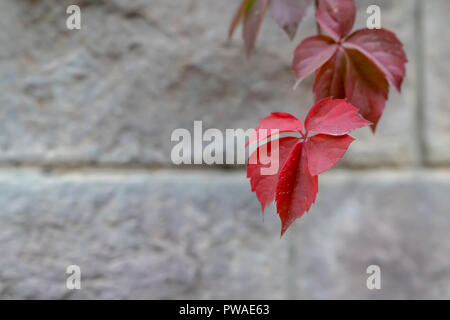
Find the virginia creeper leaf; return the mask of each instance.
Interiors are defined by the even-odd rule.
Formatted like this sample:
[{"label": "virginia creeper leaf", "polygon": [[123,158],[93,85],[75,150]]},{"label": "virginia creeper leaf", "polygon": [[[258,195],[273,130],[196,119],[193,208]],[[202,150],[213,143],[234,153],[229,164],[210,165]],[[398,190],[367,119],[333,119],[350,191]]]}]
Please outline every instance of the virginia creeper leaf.
[{"label": "virginia creeper leaf", "polygon": [[281,235],[283,235],[294,220],[299,218],[310,209],[311,205],[315,202],[318,190],[318,177],[311,175],[308,169],[307,156],[303,143],[297,143],[291,151],[285,165],[280,173],[277,185],[276,192],[277,211],[281,219],[282,223]]},{"label": "virginia creeper leaf", "polygon": [[347,72],[345,86],[346,92],[346,96],[349,102],[358,107],[362,116],[373,123],[372,130],[375,132],[379,120],[382,115],[389,92],[389,85],[384,75],[371,60],[367,59],[363,54],[356,50],[346,50],[349,62],[347,64]]},{"label": "virginia creeper leaf", "polygon": [[305,126],[306,132],[318,133],[332,135],[343,135],[360,128],[370,125],[370,122],[361,118],[357,111],[359,110],[345,100],[341,99],[337,99],[333,100],[331,97],[320,101],[313,106],[306,117],[305,122]]},{"label": "virginia creeper leaf", "polygon": [[240,22],[242,21],[246,13],[255,0],[243,0],[240,6],[235,14],[231,23],[230,26],[228,34],[229,38],[231,38]]},{"label": "virginia creeper leaf", "polygon": [[348,47],[356,49],[362,53],[373,62],[384,74],[389,82],[400,92],[403,80],[405,76],[406,72],[405,64],[407,60],[402,44],[395,34],[385,29],[376,29],[372,30],[364,29],[355,32],[346,40],[345,45]]},{"label": "virginia creeper leaf", "polygon": [[348,135],[338,136],[332,136],[321,134],[313,136],[305,143],[305,147],[308,158],[308,167],[312,176],[317,175],[324,172],[334,166],[343,156],[350,145],[355,139]]},{"label": "virginia creeper leaf", "polygon": [[243,0],[234,17],[231,23],[229,30],[229,38],[233,37],[234,31],[242,20],[243,26],[242,32],[247,56],[249,56],[254,49],[257,37],[266,12],[269,5],[269,0]]},{"label": "virginia creeper leaf", "polygon": [[[257,148],[250,157],[247,166],[247,176],[250,180],[251,188],[256,194],[262,208],[263,214],[266,207],[275,200],[277,204],[277,210],[282,223],[282,236],[295,219],[299,218],[307,211],[315,201],[318,190],[318,175],[335,165],[342,157],[353,140],[347,133],[358,128],[371,124],[362,118],[355,107],[343,100],[328,98],[315,104],[305,119],[305,129],[302,133],[302,122],[290,114],[282,113],[275,113],[262,120],[256,131],[267,130],[275,130],[300,135],[293,137],[274,138],[269,142]],[[272,167],[276,164],[277,171],[269,175],[263,175],[261,169]],[[260,154],[261,148],[266,148],[268,157],[271,161],[262,161]],[[308,132],[316,132],[320,134],[309,137]],[[275,141],[279,145],[277,153]],[[257,141],[261,141],[260,137],[256,137]]]},{"label": "virginia creeper leaf", "polygon": [[334,40],[338,41],[348,34],[352,30],[356,15],[356,8],[354,0],[318,0],[318,4],[316,12],[316,19],[322,29],[328,33]]},{"label": "virginia creeper leaf", "polygon": [[251,52],[254,50],[257,37],[266,12],[269,4],[269,0],[253,0],[249,6],[244,14],[243,37],[247,56],[250,56]]},{"label": "virginia creeper leaf", "polygon": [[313,86],[313,90],[315,97],[315,101],[319,101],[328,97],[332,97],[336,99],[341,99],[345,98],[345,85],[346,63],[345,53],[343,49],[339,48],[335,53],[333,57],[329,60],[321,67],[317,71]]},{"label": "virginia creeper leaf", "polygon": [[308,8],[311,4],[313,0],[272,0],[270,7],[271,16],[277,23],[287,34],[292,40],[294,38],[299,25],[303,18]]},{"label": "virginia creeper leaf", "polygon": [[[273,157],[277,163],[275,164],[278,168],[278,172],[273,175],[264,175],[260,174],[262,168],[268,168],[275,163],[266,163],[263,159],[258,149],[249,158],[256,157],[255,161],[249,161],[247,168],[247,178],[250,178],[252,192],[255,192],[262,208],[263,213],[268,205],[270,205],[275,199],[275,195],[279,172],[283,167],[292,148],[298,142],[297,138],[288,137],[286,138],[279,139],[278,156]],[[267,143],[267,156],[272,159],[272,143]]]},{"label": "virginia creeper leaf", "polygon": [[330,37],[324,36],[314,36],[306,39],[295,49],[294,55],[294,59],[292,63],[292,68],[296,76],[298,83],[311,74],[317,69],[327,62],[335,53],[338,47],[338,46]]},{"label": "virginia creeper leaf", "polygon": [[278,133],[289,132],[302,132],[302,122],[295,117],[287,113],[271,113],[271,115],[265,118],[259,122],[259,125],[252,136],[250,138],[247,145],[254,143],[254,142],[263,140],[270,137],[272,133],[271,129],[274,129],[278,131]]}]

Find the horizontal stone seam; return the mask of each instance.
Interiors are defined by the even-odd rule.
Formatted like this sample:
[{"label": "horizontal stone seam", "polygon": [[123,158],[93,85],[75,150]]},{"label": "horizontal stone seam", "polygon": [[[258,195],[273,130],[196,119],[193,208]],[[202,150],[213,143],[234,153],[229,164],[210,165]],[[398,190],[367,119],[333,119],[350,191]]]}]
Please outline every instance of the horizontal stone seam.
[{"label": "horizontal stone seam", "polygon": [[[60,170],[46,171],[39,168],[31,167],[23,167],[19,168],[0,168],[0,183],[9,182],[19,183],[22,181],[17,178],[22,175],[26,178],[34,178],[51,181],[72,181],[74,182],[86,180],[87,181],[101,181],[105,180],[110,181],[146,181],[149,179],[162,182],[166,181],[178,183],[177,178],[182,178],[186,181],[212,183],[233,182],[240,178],[244,181],[247,180],[245,170],[171,170],[166,169],[156,170],[126,169],[114,170],[102,168],[86,168],[75,170]],[[450,168],[437,168],[433,169],[425,168],[411,168],[402,170],[386,169],[358,170],[334,169],[320,175],[320,179],[333,180],[340,180],[347,177],[355,177],[368,178],[374,181],[393,181],[408,180],[414,178],[432,178],[442,182],[450,183]],[[212,179],[216,177],[221,179],[216,180]]]},{"label": "horizontal stone seam", "polygon": [[[22,168],[26,169],[29,168],[48,172],[57,171],[66,171],[70,172],[80,170],[145,170],[149,171],[160,170],[187,171],[196,170],[239,171],[246,170],[246,165],[178,165],[151,164],[131,163],[118,164],[112,163],[108,164],[96,163],[16,163],[0,163],[0,170],[18,169]],[[371,165],[366,166],[361,164],[347,164],[337,165],[336,169],[340,170],[357,171],[390,170],[428,169],[432,170],[437,169],[450,169],[450,162],[442,162],[438,163],[431,163],[421,166],[417,166],[413,164],[408,164],[402,165],[391,163],[386,163],[375,166]]]}]

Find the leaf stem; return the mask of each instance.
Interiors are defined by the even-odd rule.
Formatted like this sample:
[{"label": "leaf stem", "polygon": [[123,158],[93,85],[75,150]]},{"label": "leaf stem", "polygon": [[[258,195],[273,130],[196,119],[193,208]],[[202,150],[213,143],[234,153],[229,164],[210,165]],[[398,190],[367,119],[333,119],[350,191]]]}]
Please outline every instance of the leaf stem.
[{"label": "leaf stem", "polygon": [[302,139],[306,140],[307,134],[308,133],[304,133],[302,129],[300,132],[301,136],[301,140]]}]

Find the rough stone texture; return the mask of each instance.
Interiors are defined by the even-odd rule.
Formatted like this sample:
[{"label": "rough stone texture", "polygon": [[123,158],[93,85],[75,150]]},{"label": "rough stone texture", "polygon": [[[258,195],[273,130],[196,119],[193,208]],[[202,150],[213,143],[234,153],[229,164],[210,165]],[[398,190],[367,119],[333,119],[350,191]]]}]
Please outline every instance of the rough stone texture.
[{"label": "rough stone texture", "polygon": [[[0,160],[9,162],[58,164],[95,163],[111,164],[138,163],[170,165],[171,133],[176,128],[192,129],[194,120],[203,120],[205,128],[253,128],[259,120],[273,111],[284,111],[303,116],[312,104],[311,77],[296,91],[292,91],[294,80],[289,68],[293,50],[300,40],[316,32],[311,8],[295,41],[291,42],[268,16],[265,22],[256,52],[250,61],[245,60],[239,35],[229,44],[226,40],[227,27],[239,1],[184,0],[96,1],[49,1],[4,0],[0,4],[0,41],[7,44],[0,47]],[[376,137],[367,130],[362,130],[343,163],[356,166],[400,165],[413,163],[417,157],[415,140],[410,138],[414,131],[416,94],[413,15],[414,0],[378,1],[382,9],[383,26],[394,30],[405,43],[410,61],[404,89],[401,97],[393,91]],[[70,3],[79,3],[82,9],[82,31],[70,31],[65,28],[66,15],[65,8]],[[359,15],[358,28],[365,25],[365,9],[371,1],[358,1]]]},{"label": "rough stone texture", "polygon": [[[237,299],[330,298],[446,298],[450,299],[450,172],[444,167],[450,164],[450,121],[447,95],[450,75],[447,24],[448,1],[357,0],[359,12],[356,28],[364,27],[368,4],[381,5],[383,27],[394,30],[404,43],[410,61],[401,97],[393,88],[376,136],[364,129],[354,134],[358,139],[338,166],[377,169],[365,170],[335,170],[321,176],[319,198],[311,210],[279,240],[280,224],[272,206],[262,223],[259,207],[242,170],[155,170],[158,166],[170,167],[171,132],[178,127],[193,130],[193,120],[203,120],[203,128],[250,128],[272,111],[285,111],[303,118],[312,104],[312,77],[306,79],[296,92],[292,91],[291,55],[299,40],[316,33],[311,9],[292,43],[269,17],[265,20],[253,59],[246,61],[239,33],[229,44],[226,40],[228,23],[240,0],[74,0],[1,0],[0,5],[0,253],[0,298],[110,299],[143,298]],[[68,31],[65,26],[67,5],[76,3],[82,7],[82,31]],[[374,263],[382,267],[382,290],[370,292],[366,287],[366,268]],[[82,269],[82,291],[67,291],[65,269],[75,263]],[[424,21],[423,40],[418,32],[420,16]],[[419,167],[423,164],[440,165],[442,170]],[[404,167],[401,171],[387,170],[386,166]]]},{"label": "rough stone texture", "polygon": [[[293,277],[297,283],[293,291],[295,298],[324,299],[450,299],[450,222],[449,209],[450,175],[448,171],[424,172],[375,172],[349,175],[344,172],[324,177],[321,182],[319,200],[317,205],[296,227],[294,238],[294,261]],[[381,290],[368,290],[366,286],[367,275],[366,270],[369,265],[378,265],[381,270]]]},{"label": "rough stone texture", "polygon": [[448,92],[449,94],[450,72],[450,35],[448,31],[448,27],[449,23],[447,14],[450,9],[450,2],[443,0],[438,0],[434,1],[426,1],[423,5],[425,9],[425,45],[422,47],[425,54],[424,68],[425,72],[425,102],[424,106],[425,114],[426,143],[428,159],[430,163],[439,165],[446,164],[450,164],[450,106]]},{"label": "rough stone texture", "polygon": [[[150,174],[138,171],[129,173],[91,172],[42,174],[35,171],[11,170],[0,173],[0,252],[0,298],[248,298],[449,298],[450,224],[449,207],[450,171],[400,172],[386,171],[366,173],[338,171],[321,178],[319,198],[312,210],[294,225],[283,239],[279,239],[280,224],[272,209],[267,212],[265,222],[261,221],[259,205],[250,190],[242,172],[230,173],[222,171],[176,173],[165,171]],[[82,290],[69,292],[65,287],[66,267],[72,264],[80,265],[82,274]],[[382,274],[382,290],[370,292],[366,287],[366,267],[372,264],[380,265]]]},{"label": "rough stone texture", "polygon": [[[287,239],[279,240],[279,223],[273,215],[267,217],[263,225],[256,199],[250,192],[243,176],[210,173],[201,175],[165,173],[146,174],[142,172],[126,173],[86,173],[51,176],[20,170],[0,173],[0,201],[2,208],[0,217],[0,298],[80,298],[84,299],[175,298],[277,298],[286,298],[287,252]],[[66,290],[66,267],[73,264],[81,266],[82,289],[78,291]]]}]

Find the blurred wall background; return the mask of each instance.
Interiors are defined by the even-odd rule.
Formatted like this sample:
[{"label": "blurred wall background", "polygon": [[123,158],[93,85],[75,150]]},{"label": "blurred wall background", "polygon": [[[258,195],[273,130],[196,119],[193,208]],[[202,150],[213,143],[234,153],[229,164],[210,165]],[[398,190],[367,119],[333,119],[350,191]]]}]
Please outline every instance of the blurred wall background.
[{"label": "blurred wall background", "polygon": [[[202,120],[204,128],[254,128],[259,120],[273,111],[284,111],[303,117],[312,104],[311,77],[294,93],[290,63],[293,50],[301,39],[316,32],[311,9],[292,43],[270,18],[265,20],[254,57],[246,61],[240,36],[227,44],[227,27],[239,1],[201,0],[89,0],[83,1],[1,0],[0,11],[0,298],[78,299],[99,298],[236,298],[294,298],[450,298],[450,109],[448,101],[450,73],[449,0],[417,0],[358,0],[358,28],[365,27],[367,5],[378,4],[382,11],[382,26],[395,32],[404,43],[409,60],[407,75],[401,96],[391,89],[390,98],[376,136],[362,129],[339,167],[321,176],[318,199],[314,207],[279,240],[280,223],[272,207],[263,224],[256,197],[251,191],[243,167],[175,167],[170,160],[172,130],[179,128],[193,129],[193,120]],[[66,7],[71,4],[81,5],[82,30],[66,29]],[[366,267],[373,264],[381,266],[382,290],[366,289]],[[74,264],[81,267],[82,290],[66,289],[66,266]]]}]

